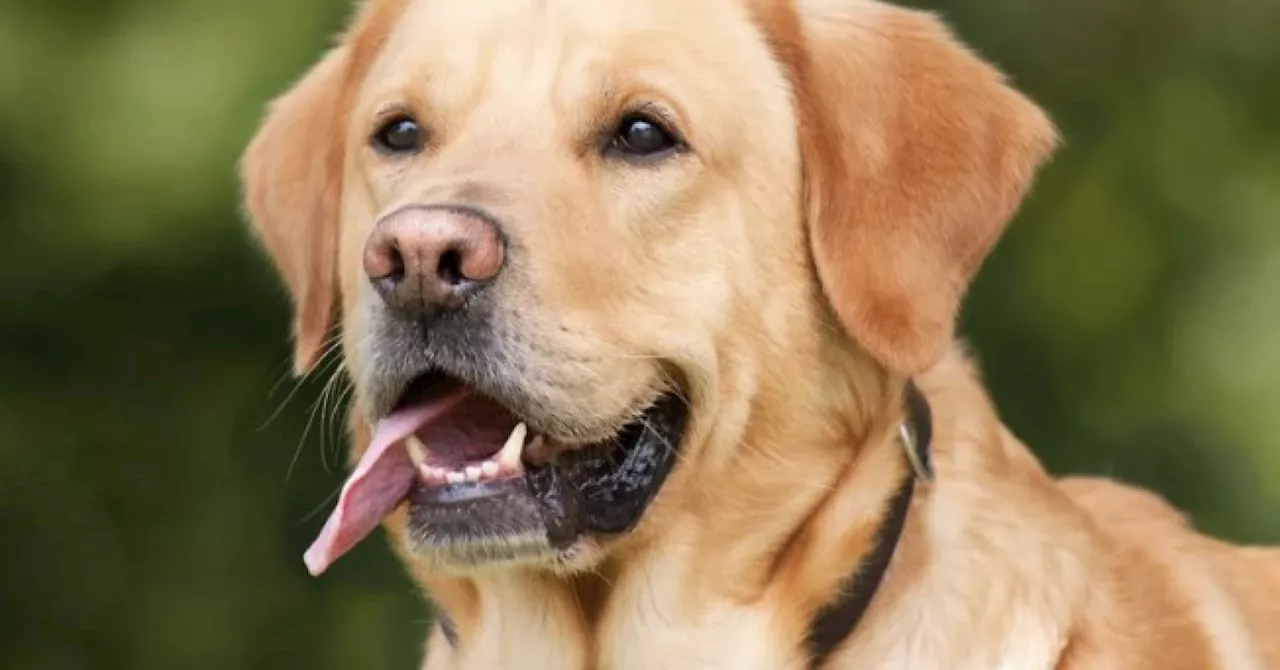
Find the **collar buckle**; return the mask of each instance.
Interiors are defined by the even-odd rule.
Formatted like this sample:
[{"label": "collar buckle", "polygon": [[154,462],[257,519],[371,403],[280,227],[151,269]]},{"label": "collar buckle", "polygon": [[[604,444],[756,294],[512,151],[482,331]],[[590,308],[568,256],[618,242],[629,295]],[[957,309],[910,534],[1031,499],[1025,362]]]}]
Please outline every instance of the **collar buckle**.
[{"label": "collar buckle", "polygon": [[899,424],[898,437],[909,464],[917,480],[927,484],[932,484],[934,475],[931,466],[926,461],[919,448],[916,434],[907,423]]}]

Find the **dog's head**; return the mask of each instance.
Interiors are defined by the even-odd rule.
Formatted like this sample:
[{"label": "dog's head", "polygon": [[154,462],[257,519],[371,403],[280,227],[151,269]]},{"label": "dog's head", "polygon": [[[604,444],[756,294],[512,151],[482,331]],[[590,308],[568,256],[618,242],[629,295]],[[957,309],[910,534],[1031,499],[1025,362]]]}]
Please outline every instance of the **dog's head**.
[{"label": "dog's head", "polygon": [[897,379],[929,367],[950,344],[958,301],[1053,144],[1052,126],[1038,109],[1007,86],[999,73],[962,48],[931,16],[863,0],[474,1],[374,0],[363,7],[338,45],[272,107],[242,161],[247,207],[253,224],[295,299],[296,370],[313,365],[335,316],[340,314],[344,359],[355,387],[359,463],[308,562],[319,571],[386,518],[407,549],[435,567],[457,568],[516,561],[577,566],[638,526],[661,488],[663,506],[678,507],[715,487],[752,421],[787,396],[802,399],[787,412],[838,388],[840,378]]}]

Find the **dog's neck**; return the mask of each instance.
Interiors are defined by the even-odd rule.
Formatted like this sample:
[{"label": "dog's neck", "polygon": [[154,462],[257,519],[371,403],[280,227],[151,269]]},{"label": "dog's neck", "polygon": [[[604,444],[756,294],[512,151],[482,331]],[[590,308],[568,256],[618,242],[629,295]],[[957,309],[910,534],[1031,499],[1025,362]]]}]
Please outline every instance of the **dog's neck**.
[{"label": "dog's neck", "polygon": [[[722,385],[739,391],[731,395],[739,405],[723,404],[708,411],[719,433],[705,435],[703,449],[689,454],[693,467],[682,468],[676,476],[683,478],[680,510],[664,509],[661,499],[651,510],[652,520],[635,538],[653,547],[684,547],[691,555],[690,563],[711,568],[697,577],[698,588],[742,602],[752,602],[795,567],[791,554],[809,556],[805,543],[827,543],[849,573],[871,538],[819,538],[810,527],[820,527],[825,508],[843,503],[833,498],[851,477],[859,481],[852,487],[864,496],[865,518],[849,519],[857,534],[871,534],[884,502],[892,496],[904,472],[896,433],[905,416],[901,397],[906,378],[893,379],[870,365],[860,353],[850,350],[841,335],[824,347],[815,347],[812,368],[823,374],[800,378],[795,371],[763,363],[748,369],[732,368],[722,371]],[[756,384],[755,393],[741,393],[744,377]],[[832,583],[831,589],[814,597],[823,603],[838,586]],[[688,538],[673,537],[673,529],[687,530]]]},{"label": "dog's neck", "polygon": [[917,487],[931,483],[933,478],[931,457],[932,413],[927,399],[914,382],[909,382],[902,396],[907,416],[899,428],[899,439],[904,458],[911,464],[911,471],[903,477],[893,496],[886,504],[882,519],[874,534],[872,547],[859,561],[843,585],[811,620],[806,639],[810,668],[820,668],[846,638],[852,634],[867,611],[886,574],[900,541]]}]

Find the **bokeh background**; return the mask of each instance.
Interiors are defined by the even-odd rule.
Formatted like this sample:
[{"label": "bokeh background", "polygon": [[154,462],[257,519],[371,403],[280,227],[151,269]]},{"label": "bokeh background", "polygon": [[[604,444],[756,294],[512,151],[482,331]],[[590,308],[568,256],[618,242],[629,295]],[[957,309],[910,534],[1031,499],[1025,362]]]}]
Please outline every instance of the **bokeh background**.
[{"label": "bokeh background", "polygon": [[[265,103],[315,59],[348,12],[345,0],[6,0],[0,6],[0,667],[8,669],[412,668],[429,614],[380,542],[367,542],[318,582],[305,576],[300,558],[341,478],[341,419],[333,421],[336,393],[321,399],[325,378],[298,386],[288,378],[287,297],[241,225],[233,166]],[[1057,119],[1067,142],[976,284],[963,323],[1005,419],[1055,471],[1109,474],[1156,489],[1193,514],[1197,526],[1238,542],[1280,542],[1280,3],[1271,0],[1078,0],[1052,3],[1021,0],[916,3],[943,11],[964,39],[1001,66]]]}]

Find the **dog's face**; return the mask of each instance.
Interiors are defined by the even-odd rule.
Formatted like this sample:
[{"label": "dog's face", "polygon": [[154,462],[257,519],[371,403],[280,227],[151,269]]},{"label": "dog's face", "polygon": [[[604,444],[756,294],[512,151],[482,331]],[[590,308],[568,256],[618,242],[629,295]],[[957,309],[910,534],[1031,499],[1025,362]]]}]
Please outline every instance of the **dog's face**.
[{"label": "dog's face", "polygon": [[321,349],[335,301],[340,305],[343,352],[356,392],[356,423],[369,429],[362,457],[309,561],[318,572],[386,517],[410,553],[442,569],[525,561],[572,567],[589,563],[642,521],[657,494],[671,507],[714,485],[711,463],[731,461],[761,393],[828,383],[833,360],[849,360],[878,376],[908,374],[928,364],[946,346],[957,300],[1052,142],[1048,122],[926,17],[868,2],[749,3],[742,0],[573,1],[493,0],[468,3],[410,0],[367,4],[343,42],[276,104],[246,155],[244,171],[249,214],[295,296],[299,370],[309,367]]}]

